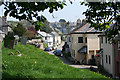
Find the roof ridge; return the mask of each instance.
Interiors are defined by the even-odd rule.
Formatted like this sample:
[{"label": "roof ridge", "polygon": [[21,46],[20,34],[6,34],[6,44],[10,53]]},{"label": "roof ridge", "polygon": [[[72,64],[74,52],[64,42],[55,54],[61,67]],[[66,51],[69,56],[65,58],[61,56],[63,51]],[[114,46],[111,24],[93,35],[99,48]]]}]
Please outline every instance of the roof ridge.
[{"label": "roof ridge", "polygon": [[86,32],[89,32],[94,29],[94,27],[89,30]]},{"label": "roof ridge", "polygon": [[87,23],[75,31],[73,32],[77,32],[82,28],[89,24],[90,23]]}]

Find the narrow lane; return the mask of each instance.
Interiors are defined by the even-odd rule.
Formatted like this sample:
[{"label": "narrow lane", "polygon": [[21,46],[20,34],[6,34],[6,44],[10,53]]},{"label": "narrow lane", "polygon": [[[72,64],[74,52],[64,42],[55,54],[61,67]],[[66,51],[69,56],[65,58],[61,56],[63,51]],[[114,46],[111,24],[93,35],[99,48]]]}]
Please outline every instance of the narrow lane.
[{"label": "narrow lane", "polygon": [[[92,66],[89,65],[78,65],[74,64],[69,61],[63,56],[61,57],[62,56],[58,56],[59,59],[63,61],[63,63],[68,64],[70,66],[75,68],[88,69]],[[62,49],[62,45],[63,47],[64,43],[65,42],[61,43],[62,44],[58,46],[57,49],[63,50]],[[53,51],[49,51],[48,54],[55,55],[53,53],[54,49]],[[93,66],[91,67],[97,68],[97,66]]]}]

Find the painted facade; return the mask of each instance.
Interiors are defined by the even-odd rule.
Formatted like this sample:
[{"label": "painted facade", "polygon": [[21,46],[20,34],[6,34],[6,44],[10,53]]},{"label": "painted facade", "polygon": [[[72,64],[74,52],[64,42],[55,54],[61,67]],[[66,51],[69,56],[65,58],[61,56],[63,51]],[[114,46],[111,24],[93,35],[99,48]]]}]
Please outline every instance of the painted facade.
[{"label": "painted facade", "polygon": [[48,46],[48,47],[52,48],[53,46],[53,36],[47,33],[43,32],[39,30],[38,32],[38,36],[41,36],[44,41]]},{"label": "painted facade", "polygon": [[[96,54],[96,53],[100,48],[98,35],[102,32],[96,30],[93,28],[89,28],[90,26],[90,24],[86,23],[88,24],[86,24],[83,26],[75,29],[69,34],[71,35],[68,35],[66,40],[67,42],[70,47],[71,56],[73,57],[76,62],[78,61],[82,64],[90,64],[90,60],[93,59]],[[69,41],[70,39],[70,43]]]}]

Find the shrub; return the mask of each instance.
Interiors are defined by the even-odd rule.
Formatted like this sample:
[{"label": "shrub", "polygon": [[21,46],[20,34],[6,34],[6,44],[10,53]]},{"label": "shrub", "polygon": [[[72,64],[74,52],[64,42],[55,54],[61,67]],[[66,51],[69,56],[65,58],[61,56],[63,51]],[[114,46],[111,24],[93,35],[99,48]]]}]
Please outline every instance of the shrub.
[{"label": "shrub", "polygon": [[15,40],[14,33],[13,32],[9,32],[7,33],[9,34],[5,35],[4,42],[4,47],[11,49],[15,48],[14,47],[14,44]]},{"label": "shrub", "polygon": [[72,55],[69,53],[64,53],[63,55],[66,57],[70,57]]},{"label": "shrub", "polygon": [[46,48],[48,45],[45,43],[43,43],[44,48]]}]

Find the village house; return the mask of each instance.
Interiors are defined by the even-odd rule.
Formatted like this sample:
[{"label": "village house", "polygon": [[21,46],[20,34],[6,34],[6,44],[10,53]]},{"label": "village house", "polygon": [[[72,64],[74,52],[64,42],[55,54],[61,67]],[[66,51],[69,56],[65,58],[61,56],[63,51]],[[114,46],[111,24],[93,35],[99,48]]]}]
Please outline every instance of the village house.
[{"label": "village house", "polygon": [[54,32],[49,33],[53,36],[53,47],[57,47],[57,45],[61,44],[61,37],[58,33]]},{"label": "village house", "polygon": [[53,46],[53,36],[45,32],[39,30],[38,32],[37,30],[38,36],[38,37],[42,37],[42,38],[44,41],[48,46],[48,47],[52,48]]},{"label": "village house", "polygon": [[96,54],[96,53],[100,48],[99,40],[98,35],[103,32],[96,30],[93,28],[89,28],[90,26],[89,22],[88,24],[87,22],[84,26],[80,27],[77,28],[73,30],[70,34],[71,35],[68,35],[67,43],[69,46],[71,55],[77,63],[78,60],[80,63],[81,64],[91,64],[91,59],[93,59]]},{"label": "village house", "polygon": [[101,59],[100,63],[109,74],[112,74],[113,77],[120,77],[120,36],[119,34],[116,38],[116,43],[114,44],[115,43],[110,44],[108,41],[107,36],[106,38],[105,34],[101,34],[100,36],[99,34],[100,41],[101,49],[100,49],[98,54],[100,55],[100,61]]},{"label": "village house", "polygon": [[[103,33],[98,36],[100,39],[100,49],[97,54],[100,55],[100,63],[108,73],[112,75],[112,77],[117,78],[115,77],[119,78],[118,77],[120,78],[120,34],[119,34],[115,37],[115,41],[117,42],[113,43],[109,43],[107,36],[105,34],[105,32]],[[109,26],[111,27],[109,28],[113,29],[115,26],[116,28],[118,27],[113,24]]]},{"label": "village house", "polygon": [[[111,45],[108,41],[108,39],[104,34],[100,34],[102,35],[99,35],[100,41],[100,46],[101,44],[100,49],[102,51],[101,56],[101,64],[104,68],[104,69],[110,73],[110,74],[114,75],[114,53],[113,55],[114,51],[114,47],[112,43]],[[99,52],[100,52],[100,51],[99,50]]]},{"label": "village house", "polygon": [[2,16],[1,18],[0,16],[0,30],[6,34],[13,29],[11,29],[11,28],[7,23],[7,17]]}]

